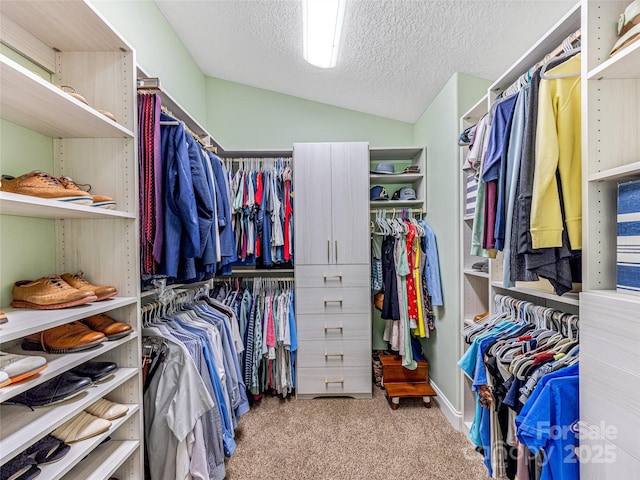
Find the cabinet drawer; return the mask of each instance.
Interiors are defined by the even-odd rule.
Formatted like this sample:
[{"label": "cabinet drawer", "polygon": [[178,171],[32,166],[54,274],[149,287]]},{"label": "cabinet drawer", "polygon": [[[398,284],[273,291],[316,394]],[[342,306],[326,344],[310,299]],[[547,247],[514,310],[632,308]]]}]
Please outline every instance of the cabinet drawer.
[{"label": "cabinet drawer", "polygon": [[340,314],[361,313],[370,314],[370,301],[371,303],[370,291],[368,287],[359,287],[345,288],[340,287],[336,288],[296,288],[296,312],[298,315],[307,314]]},{"label": "cabinet drawer", "polygon": [[297,394],[300,396],[335,396],[354,395],[362,397],[370,397],[372,392],[372,388],[371,365],[364,367],[333,367],[297,368]]},{"label": "cabinet drawer", "polygon": [[323,367],[366,366],[371,364],[371,346],[369,341],[365,340],[339,340],[311,341],[300,342],[296,360],[297,366],[301,368],[306,367]]},{"label": "cabinet drawer", "polygon": [[327,265],[325,266],[297,266],[295,270],[295,278],[297,286],[303,288],[364,287],[369,287],[370,283],[370,267],[367,265]]},{"label": "cabinet drawer", "polygon": [[369,340],[371,336],[371,318],[369,314],[353,314],[345,315],[323,314],[306,314],[297,316],[296,321],[298,339],[302,341],[311,340],[350,339],[351,340],[360,339],[365,339]]}]

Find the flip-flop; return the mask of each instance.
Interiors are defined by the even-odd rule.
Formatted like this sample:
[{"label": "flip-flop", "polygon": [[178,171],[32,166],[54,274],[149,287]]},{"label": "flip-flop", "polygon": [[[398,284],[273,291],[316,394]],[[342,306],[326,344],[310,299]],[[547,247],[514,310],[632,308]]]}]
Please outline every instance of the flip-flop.
[{"label": "flip-flop", "polygon": [[29,447],[26,451],[27,455],[32,456],[38,465],[53,463],[58,461],[64,457],[69,451],[71,447],[67,444],[56,438],[50,435],[47,435]]}]

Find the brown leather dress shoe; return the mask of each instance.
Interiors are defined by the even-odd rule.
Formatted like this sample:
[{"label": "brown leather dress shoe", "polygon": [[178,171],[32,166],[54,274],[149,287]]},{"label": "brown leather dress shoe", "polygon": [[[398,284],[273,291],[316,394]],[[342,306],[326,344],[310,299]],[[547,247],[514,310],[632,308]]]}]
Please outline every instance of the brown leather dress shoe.
[{"label": "brown leather dress shoe", "polygon": [[97,298],[92,291],[76,289],[63,280],[56,274],[33,281],[25,280],[19,281],[14,284],[12,293],[13,299],[11,306],[18,308],[27,308],[47,310],[50,309],[58,309],[88,303],[96,300]]},{"label": "brown leather dress shoe", "polygon": [[92,292],[98,297],[96,301],[100,301],[117,295],[118,293],[117,288],[110,286],[98,286],[90,284],[84,277],[84,273],[80,271],[74,274],[66,273],[62,275],[62,279],[75,288],[84,291]]},{"label": "brown leather dress shoe", "polygon": [[93,315],[80,321],[93,330],[103,333],[107,338],[107,340],[116,340],[130,334],[133,328],[130,325],[117,321],[102,313],[102,314]]},{"label": "brown leather dress shoe", "polygon": [[39,332],[28,336],[23,339],[22,344],[23,350],[32,351],[43,351],[51,353],[68,353],[82,351],[98,346],[107,339],[104,334],[100,332],[92,330],[81,322],[73,322]]}]

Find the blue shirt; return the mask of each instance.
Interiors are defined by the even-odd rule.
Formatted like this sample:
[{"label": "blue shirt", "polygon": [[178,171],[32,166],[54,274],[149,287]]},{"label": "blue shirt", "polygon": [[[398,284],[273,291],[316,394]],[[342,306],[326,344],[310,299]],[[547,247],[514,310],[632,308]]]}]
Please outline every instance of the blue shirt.
[{"label": "blue shirt", "polygon": [[425,236],[421,240],[421,247],[427,256],[424,274],[424,279],[426,283],[429,295],[431,298],[433,306],[444,306],[443,301],[440,275],[439,268],[439,260],[435,235],[431,228],[422,219],[418,223],[425,231]]},{"label": "blue shirt", "polygon": [[552,378],[547,381],[543,387],[534,391],[537,395],[526,403],[525,407],[531,406],[524,415],[519,415],[520,422],[517,432],[518,439],[534,453],[544,449],[546,460],[543,464],[541,480],[574,480],[579,478],[580,465],[575,453],[576,448],[579,444],[576,434],[579,420],[579,375]]},{"label": "blue shirt", "polygon": [[516,101],[518,95],[512,95],[497,104],[493,120],[491,126],[490,136],[487,148],[487,152],[484,163],[482,175],[482,180],[484,183],[498,179],[501,166],[502,157],[504,150],[504,146],[510,132],[511,124]]}]

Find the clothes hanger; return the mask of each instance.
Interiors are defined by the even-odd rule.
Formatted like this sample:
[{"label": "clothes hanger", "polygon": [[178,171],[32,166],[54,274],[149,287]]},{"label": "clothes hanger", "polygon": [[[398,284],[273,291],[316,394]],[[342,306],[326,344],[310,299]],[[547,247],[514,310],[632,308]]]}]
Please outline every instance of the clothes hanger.
[{"label": "clothes hanger", "polygon": [[[546,75],[547,69],[550,63],[550,61],[545,62],[540,71],[540,78],[546,80],[564,78],[580,76],[581,72],[561,74],[555,75]],[[560,60],[574,56],[577,53],[581,51],[581,46],[577,46],[572,49],[568,51],[565,51],[561,54],[551,59],[555,60]]]}]

